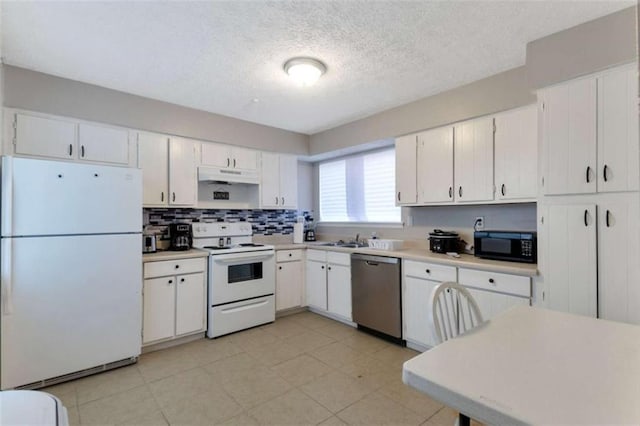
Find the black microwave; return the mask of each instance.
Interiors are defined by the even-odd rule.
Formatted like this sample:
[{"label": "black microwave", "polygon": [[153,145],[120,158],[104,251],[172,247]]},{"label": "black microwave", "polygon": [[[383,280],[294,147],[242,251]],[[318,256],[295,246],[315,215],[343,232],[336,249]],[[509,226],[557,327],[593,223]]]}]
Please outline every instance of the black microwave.
[{"label": "black microwave", "polygon": [[518,262],[537,263],[537,232],[505,231],[476,231],[474,234],[474,244],[475,256],[482,258]]}]

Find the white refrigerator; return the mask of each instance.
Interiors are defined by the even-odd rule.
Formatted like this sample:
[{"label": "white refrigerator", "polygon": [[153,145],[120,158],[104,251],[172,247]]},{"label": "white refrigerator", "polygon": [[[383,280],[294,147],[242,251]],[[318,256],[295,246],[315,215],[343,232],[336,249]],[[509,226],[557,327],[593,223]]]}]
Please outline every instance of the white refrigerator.
[{"label": "white refrigerator", "polygon": [[142,178],[138,169],[10,157],[2,157],[1,171],[0,212],[1,231],[0,248],[1,297],[0,310],[0,388],[4,390],[23,386],[36,387],[57,381],[60,377],[73,373],[99,370],[103,366],[113,366],[135,361],[141,349],[142,263],[141,245],[142,215]]}]

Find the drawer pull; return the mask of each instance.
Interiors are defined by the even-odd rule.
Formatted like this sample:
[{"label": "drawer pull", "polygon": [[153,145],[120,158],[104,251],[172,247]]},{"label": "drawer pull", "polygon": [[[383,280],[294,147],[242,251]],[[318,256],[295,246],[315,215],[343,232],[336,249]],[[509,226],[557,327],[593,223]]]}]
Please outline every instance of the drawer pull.
[{"label": "drawer pull", "polygon": [[430,269],[426,269],[425,271],[428,275],[429,274],[431,273]]},{"label": "drawer pull", "polygon": [[292,253],[289,253],[288,256],[291,257],[292,257]]},{"label": "drawer pull", "polygon": [[489,278],[488,282],[489,280],[489,283],[493,283],[492,284],[494,283],[494,279],[493,278]]},{"label": "drawer pull", "polygon": [[180,265],[178,264],[176,264],[175,267],[175,269],[179,269]]},{"label": "drawer pull", "polygon": [[169,280],[168,283],[168,284],[172,284],[173,282],[173,280]]}]

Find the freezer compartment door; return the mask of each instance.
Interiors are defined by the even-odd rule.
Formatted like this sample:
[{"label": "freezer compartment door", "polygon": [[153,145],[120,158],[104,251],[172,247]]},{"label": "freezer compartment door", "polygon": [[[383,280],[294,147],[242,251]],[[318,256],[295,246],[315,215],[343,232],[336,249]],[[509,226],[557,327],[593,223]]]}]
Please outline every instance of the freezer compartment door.
[{"label": "freezer compartment door", "polygon": [[10,262],[3,262],[2,277],[3,302],[0,306],[1,388],[7,389],[74,372],[139,355],[141,346],[142,265],[141,236],[137,234],[116,235],[28,238],[2,238],[2,258],[8,253]]},{"label": "freezer compartment door", "polygon": [[142,232],[142,195],[141,170],[128,168],[11,157],[2,157],[2,175],[1,212],[2,236],[49,235]]}]

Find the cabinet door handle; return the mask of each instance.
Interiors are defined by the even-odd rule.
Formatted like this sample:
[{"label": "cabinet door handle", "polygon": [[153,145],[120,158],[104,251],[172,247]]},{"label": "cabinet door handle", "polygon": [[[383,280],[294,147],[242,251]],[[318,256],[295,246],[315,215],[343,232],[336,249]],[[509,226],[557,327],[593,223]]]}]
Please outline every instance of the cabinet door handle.
[{"label": "cabinet door handle", "polygon": [[161,195],[161,202],[164,202],[164,193],[162,190]]},{"label": "cabinet door handle", "polygon": [[185,280],[186,279],[182,278],[180,280],[181,284],[183,282],[185,282]]},{"label": "cabinet door handle", "polygon": [[401,201],[401,193],[402,192],[398,191],[397,196],[397,200],[400,201]]},{"label": "cabinet door handle", "polygon": [[236,160],[234,157],[233,162],[233,167],[236,168]]},{"label": "cabinet door handle", "polygon": [[227,158],[227,167],[231,166],[230,165],[230,158]]},{"label": "cabinet door handle", "polygon": [[587,226],[588,226],[588,211],[589,210],[585,209],[584,214],[584,225]]},{"label": "cabinet door handle", "polygon": [[501,187],[501,192],[502,196],[505,196],[505,184],[502,184]]},{"label": "cabinet door handle", "polygon": [[329,266],[326,268],[329,270],[331,270],[331,267]]},{"label": "cabinet door handle", "polygon": [[603,168],[603,176],[604,182],[607,182],[608,180],[607,172],[608,170],[608,166],[605,164]]},{"label": "cabinet door handle", "polygon": [[275,200],[275,204],[278,205],[279,199],[276,195]]},{"label": "cabinet door handle", "polygon": [[323,265],[322,264],[321,269],[325,269],[325,266]]},{"label": "cabinet door handle", "polygon": [[610,210],[607,209],[606,212],[605,217],[606,227],[610,227]]},{"label": "cabinet door handle", "polygon": [[452,198],[453,196],[453,189],[450,185],[449,190],[449,198]]},{"label": "cabinet door handle", "polygon": [[281,205],[283,205],[284,207],[285,202],[285,198],[283,197],[280,199],[282,200]]},{"label": "cabinet door handle", "polygon": [[459,186],[459,192],[458,190],[459,194],[459,197],[462,197],[462,186]]},{"label": "cabinet door handle", "polygon": [[72,156],[73,152],[73,145],[71,144],[69,144],[69,156]]},{"label": "cabinet door handle", "polygon": [[173,280],[169,280],[168,283],[169,285],[173,283]]},{"label": "cabinet door handle", "polygon": [[81,145],[81,157],[84,158],[85,156],[85,149],[84,145]]},{"label": "cabinet door handle", "polygon": [[174,191],[172,194],[172,200],[174,203],[176,199],[176,195]]},{"label": "cabinet door handle", "polygon": [[279,266],[278,269],[281,270],[282,270],[282,266]]},{"label": "cabinet door handle", "polygon": [[590,183],[590,173],[591,169],[590,166],[587,166],[586,171],[586,182],[589,183]]}]

